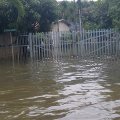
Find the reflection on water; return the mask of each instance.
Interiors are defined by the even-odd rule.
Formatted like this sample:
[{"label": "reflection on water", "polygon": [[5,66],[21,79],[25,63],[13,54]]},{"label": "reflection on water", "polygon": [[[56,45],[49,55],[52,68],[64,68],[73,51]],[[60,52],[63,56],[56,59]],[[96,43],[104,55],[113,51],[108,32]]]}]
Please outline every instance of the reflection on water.
[{"label": "reflection on water", "polygon": [[80,61],[74,60],[68,61],[66,60],[61,62],[53,62],[47,61],[34,63],[20,64],[16,64],[14,67],[9,64],[0,64],[0,120],[120,120],[120,63],[118,62],[103,63],[99,63],[92,61]]}]

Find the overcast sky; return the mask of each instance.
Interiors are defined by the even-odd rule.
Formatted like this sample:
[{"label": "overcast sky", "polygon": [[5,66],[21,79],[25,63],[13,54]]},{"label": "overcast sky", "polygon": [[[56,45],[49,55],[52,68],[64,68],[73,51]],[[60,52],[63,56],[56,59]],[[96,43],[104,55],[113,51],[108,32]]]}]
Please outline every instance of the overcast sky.
[{"label": "overcast sky", "polygon": [[[64,0],[57,0],[57,1],[64,1]],[[67,1],[74,1],[74,0],[67,0]],[[87,1],[87,0],[82,0],[82,1]],[[93,0],[93,1],[97,1],[97,0]],[[77,0],[75,0],[76,2]],[[89,0],[90,1],[90,0]],[[91,0],[92,1],[92,0]]]}]

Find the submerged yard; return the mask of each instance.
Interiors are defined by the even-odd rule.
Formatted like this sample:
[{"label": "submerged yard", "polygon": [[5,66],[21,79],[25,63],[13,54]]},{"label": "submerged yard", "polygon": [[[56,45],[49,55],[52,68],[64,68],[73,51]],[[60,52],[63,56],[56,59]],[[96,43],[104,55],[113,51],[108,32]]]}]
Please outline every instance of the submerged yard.
[{"label": "submerged yard", "polygon": [[53,61],[45,61],[22,63],[11,65],[13,64],[0,63],[0,120],[119,120],[120,118],[120,61],[101,62],[97,62],[89,60],[64,60],[59,62]]},{"label": "submerged yard", "polygon": [[0,120],[120,120],[120,16],[120,0],[0,0]]}]

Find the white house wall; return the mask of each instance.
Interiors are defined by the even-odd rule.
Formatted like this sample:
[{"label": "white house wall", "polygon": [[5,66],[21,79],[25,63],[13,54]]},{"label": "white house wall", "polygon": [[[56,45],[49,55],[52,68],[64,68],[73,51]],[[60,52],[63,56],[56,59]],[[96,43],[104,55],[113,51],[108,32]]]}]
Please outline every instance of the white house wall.
[{"label": "white house wall", "polygon": [[54,32],[59,32],[57,31],[61,32],[64,31],[62,32],[66,31],[66,32],[70,30],[70,28],[64,23],[60,23],[58,24],[54,24],[52,28],[53,33]]}]

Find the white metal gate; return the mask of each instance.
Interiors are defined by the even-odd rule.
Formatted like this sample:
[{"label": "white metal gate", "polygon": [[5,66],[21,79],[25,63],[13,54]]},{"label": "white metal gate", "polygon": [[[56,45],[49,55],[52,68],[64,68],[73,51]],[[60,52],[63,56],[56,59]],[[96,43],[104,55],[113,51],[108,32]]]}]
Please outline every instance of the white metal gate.
[{"label": "white metal gate", "polygon": [[30,33],[28,38],[29,38],[30,53],[30,57],[35,60],[44,59],[52,59],[50,58],[59,59],[57,60],[64,58],[102,58],[115,57],[119,57],[120,55],[120,37],[119,33],[116,30],[112,29],[106,30],[102,29],[104,30],[84,30],[81,32],[56,32],[40,33],[32,34]]}]

